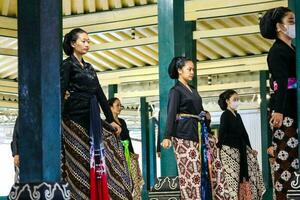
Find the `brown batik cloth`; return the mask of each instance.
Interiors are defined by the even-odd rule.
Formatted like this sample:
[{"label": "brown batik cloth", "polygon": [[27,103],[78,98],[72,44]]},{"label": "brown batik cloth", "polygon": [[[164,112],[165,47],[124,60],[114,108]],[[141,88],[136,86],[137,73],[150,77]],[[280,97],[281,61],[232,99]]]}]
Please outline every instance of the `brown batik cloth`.
[{"label": "brown batik cloth", "polygon": [[81,126],[73,121],[69,120],[64,120],[62,123],[63,130],[62,135],[63,136],[62,141],[63,148],[62,149],[62,174],[63,180],[69,183],[71,192],[71,199],[78,200],[88,200],[90,197],[90,175],[89,177],[90,169],[90,152],[89,137],[85,129]]},{"label": "brown batik cloth", "polygon": [[272,144],[274,148],[275,152],[275,162],[273,166],[274,174],[274,183],[276,198],[278,200],[286,200],[287,191],[291,188],[291,181],[295,171],[299,170],[298,147],[298,139],[297,128],[295,120],[286,116],[283,121],[283,124],[281,128],[273,130],[273,142]]},{"label": "brown batik cloth", "polygon": [[[224,169],[225,175],[225,181],[228,185],[228,189],[230,198],[230,200],[239,200],[240,180],[239,174],[240,168],[240,157],[239,150],[222,144],[221,152],[220,152],[222,163]],[[251,199],[256,200],[261,200],[264,192],[265,192],[265,188],[262,177],[262,174],[259,168],[257,157],[254,156],[249,147],[247,147],[247,158],[249,177],[249,181],[251,188]]]},{"label": "brown batik cloth", "polygon": [[176,157],[178,170],[181,198],[183,200],[200,200],[201,198],[200,194],[201,174],[201,160],[199,150],[197,149],[198,143],[193,141],[181,139],[175,138],[177,137],[172,137],[172,140]]}]

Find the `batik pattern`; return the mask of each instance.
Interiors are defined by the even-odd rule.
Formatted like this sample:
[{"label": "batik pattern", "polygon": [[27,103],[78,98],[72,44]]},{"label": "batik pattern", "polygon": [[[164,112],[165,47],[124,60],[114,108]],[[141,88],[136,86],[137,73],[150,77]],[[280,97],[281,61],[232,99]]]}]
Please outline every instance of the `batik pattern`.
[{"label": "batik pattern", "polygon": [[197,200],[201,200],[200,193],[201,171],[201,165],[199,149],[196,148],[199,146],[197,142],[172,137],[172,140],[176,157],[177,164],[178,168],[179,180],[181,196],[181,200],[191,200],[189,199]]}]

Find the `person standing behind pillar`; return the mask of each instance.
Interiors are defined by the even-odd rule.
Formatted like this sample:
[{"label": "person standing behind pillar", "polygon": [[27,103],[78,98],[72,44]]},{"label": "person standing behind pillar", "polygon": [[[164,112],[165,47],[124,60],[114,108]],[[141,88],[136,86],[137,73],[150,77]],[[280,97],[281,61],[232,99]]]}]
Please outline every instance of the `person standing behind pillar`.
[{"label": "person standing behind pillar", "polygon": [[272,99],[274,104],[270,120],[270,124],[273,131],[273,142],[272,142],[275,154],[274,175],[274,179],[276,198],[278,200],[287,199],[286,195],[288,190],[291,189],[291,181],[294,175],[294,172],[299,169],[298,148],[298,137],[297,130],[298,126],[297,121],[297,89],[296,66],[296,58],[295,47],[292,43],[292,41],[295,37],[295,15],[289,8],[283,7],[268,10],[259,23],[262,36],[269,39],[274,39],[275,41],[269,51],[267,61],[272,83],[271,85],[274,92]]},{"label": "person standing behind pillar", "polygon": [[17,117],[15,123],[13,131],[13,138],[11,143],[11,147],[12,155],[14,159],[15,173],[15,182],[18,182],[19,180],[19,167],[20,163],[19,148],[19,117]]},{"label": "person standing behind pillar", "polygon": [[248,134],[245,128],[241,117],[237,111],[239,101],[239,97],[236,91],[229,89],[220,94],[218,103],[223,112],[220,119],[220,125],[217,145],[220,150],[221,159],[224,170],[225,182],[226,182],[230,198],[228,199],[235,200],[243,199],[250,200],[260,200],[265,190],[261,172],[260,173],[257,157],[257,151],[252,149]]},{"label": "person standing behind pillar", "polygon": [[117,98],[112,98],[107,101],[110,106],[114,119],[117,123],[122,129],[122,130],[119,136],[124,148],[124,152],[127,163],[133,183],[134,187],[133,194],[133,199],[136,200],[142,199],[141,198],[142,187],[144,183],[143,179],[139,165],[138,159],[140,154],[136,154],[134,151],[131,139],[127,125],[124,119],[120,118],[119,117],[120,114],[122,110],[122,106],[120,100]]},{"label": "person standing behind pillar", "polygon": [[63,155],[63,178],[69,183],[71,191],[71,199],[95,199],[94,196],[99,188],[95,187],[91,187],[92,174],[97,174],[97,178],[101,177],[97,173],[101,170],[95,171],[93,169],[95,162],[99,164],[101,162],[98,157],[93,155],[99,155],[100,150],[99,139],[101,136],[101,129],[100,122],[99,105],[100,105],[106,117],[106,119],[116,130],[116,134],[121,133],[121,128],[113,120],[113,116],[110,109],[103,91],[99,83],[97,75],[92,65],[84,61],[85,60],[81,57],[89,51],[89,37],[86,31],[76,27],[64,36],[63,47],[65,54],[69,57],[64,60],[60,68],[61,82],[62,123],[62,133],[63,137],[62,141],[63,145],[62,151]]},{"label": "person standing behind pillar", "polygon": [[162,146],[165,148],[170,148],[173,142],[175,155],[176,156],[179,179],[181,198],[186,200],[190,199],[197,200],[201,199],[200,193],[201,173],[201,165],[199,148],[198,121],[197,116],[203,111],[202,100],[196,89],[192,86],[188,84],[194,77],[194,65],[191,59],[181,56],[177,57],[174,57],[171,62],[168,69],[169,75],[171,79],[178,79],[177,83],[170,89],[169,93],[166,125],[165,138],[162,142]]}]

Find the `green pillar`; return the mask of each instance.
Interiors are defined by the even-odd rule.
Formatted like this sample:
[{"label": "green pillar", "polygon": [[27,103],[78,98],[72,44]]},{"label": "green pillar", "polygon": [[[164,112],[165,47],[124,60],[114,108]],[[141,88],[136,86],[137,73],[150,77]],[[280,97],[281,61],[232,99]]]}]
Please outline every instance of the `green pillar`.
[{"label": "green pillar", "polygon": [[[294,41],[297,48],[296,49],[296,69],[298,86],[297,89],[297,107],[298,123],[298,127],[300,123],[300,86],[299,88],[300,82],[300,42],[300,4],[299,0],[289,0],[288,3],[289,7],[293,10],[296,16],[296,37],[295,41]],[[300,159],[300,144],[298,147],[298,156]],[[300,134],[298,134],[298,139],[300,142]]]},{"label": "green pillar", "polygon": [[156,152],[155,133],[157,121],[153,116],[149,121],[149,150],[148,148],[149,154],[149,174],[150,172],[149,176],[150,180],[149,179],[150,188],[154,186],[157,175],[156,170]]},{"label": "green pillar", "polygon": [[[300,80],[300,47],[299,49],[300,43],[300,4],[299,0],[298,1],[294,0],[295,11],[296,17],[296,40],[295,42],[297,47],[296,50],[296,64],[297,80],[298,84],[297,93],[297,109],[298,123],[298,127],[300,123],[300,86],[299,88]],[[298,147],[298,156],[300,159],[300,144]],[[298,139],[300,142],[300,134],[298,134]]]},{"label": "green pillar", "polygon": [[19,124],[20,136],[18,140],[20,156],[20,184],[16,183],[12,188],[10,194],[10,199],[32,199],[32,196],[42,196],[38,199],[67,199],[70,197],[65,184],[61,184],[60,159],[61,136],[60,133],[61,128],[60,93],[60,78],[59,71],[62,55],[61,41],[62,41],[62,0],[19,0],[17,5],[18,9],[18,67],[19,89]]},{"label": "green pillar", "polygon": [[115,95],[118,91],[118,85],[116,84],[110,84],[112,85],[108,85],[108,99],[114,98]]},{"label": "green pillar", "polygon": [[270,144],[269,138],[269,129],[267,105],[268,104],[266,96],[267,96],[267,86],[266,82],[268,78],[268,71],[260,71],[260,91],[261,101],[260,106],[261,126],[261,135],[262,155],[262,168],[264,183],[267,189],[272,186],[271,182],[270,169],[268,157],[267,150]]},{"label": "green pillar", "polygon": [[149,170],[150,172],[149,151],[149,113],[148,109],[149,105],[146,101],[146,97],[141,97],[140,100],[140,104],[141,124],[141,129],[142,149],[142,172],[144,180],[144,184],[143,188],[142,195],[143,200],[149,199],[148,198],[148,192],[150,189],[150,175]]},{"label": "green pillar", "polygon": [[196,44],[197,44],[196,40],[193,39],[193,33],[196,29],[196,21],[186,21],[185,24],[185,56],[193,60],[194,66],[194,77],[191,83],[196,89],[197,87],[197,55]]},{"label": "green pillar", "polygon": [[[164,136],[167,111],[167,106],[169,89],[173,86],[175,82],[169,78],[168,71],[168,66],[172,58],[176,56],[184,55],[185,53],[184,41],[185,39],[183,34],[185,29],[184,16],[184,0],[158,0],[158,25],[159,47],[159,87],[160,115],[160,138],[162,142]],[[161,176],[177,176],[177,167],[174,153],[172,148],[166,150],[162,148],[161,153]]]}]

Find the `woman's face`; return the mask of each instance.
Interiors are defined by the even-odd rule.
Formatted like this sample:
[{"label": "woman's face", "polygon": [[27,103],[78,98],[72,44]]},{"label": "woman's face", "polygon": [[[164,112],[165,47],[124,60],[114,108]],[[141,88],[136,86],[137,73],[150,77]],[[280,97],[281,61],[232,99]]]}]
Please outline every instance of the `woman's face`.
[{"label": "woman's face", "polygon": [[286,35],[290,37],[292,40],[295,36],[295,15],[293,12],[289,12],[283,17],[282,22],[277,24],[277,29],[279,33],[281,32]]},{"label": "woman's face", "polygon": [[121,112],[122,108],[120,100],[116,99],[118,100],[115,100],[115,101],[111,107],[111,110],[113,114],[119,115]]},{"label": "woman's face", "polygon": [[233,94],[227,101],[226,99],[227,105],[228,107],[234,110],[238,110],[237,109],[239,105],[239,95],[235,93],[236,94]]},{"label": "woman's face", "polygon": [[78,37],[76,41],[73,44],[72,42],[72,46],[74,49],[74,53],[82,55],[86,54],[89,50],[89,41],[90,43],[89,37],[87,33],[78,33]]},{"label": "woman's face", "polygon": [[187,82],[192,80],[194,76],[194,65],[192,61],[188,61],[184,64],[186,65],[181,68],[183,69],[178,69],[179,77],[180,77]]}]

